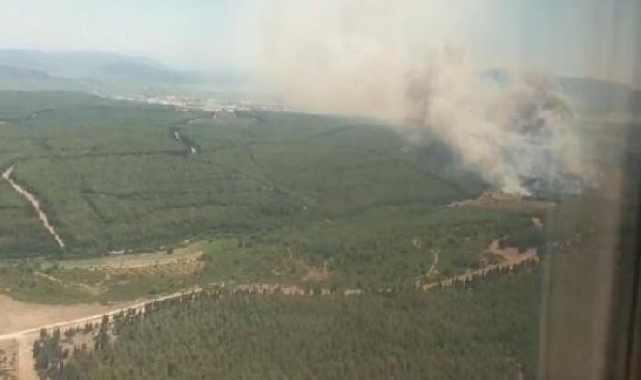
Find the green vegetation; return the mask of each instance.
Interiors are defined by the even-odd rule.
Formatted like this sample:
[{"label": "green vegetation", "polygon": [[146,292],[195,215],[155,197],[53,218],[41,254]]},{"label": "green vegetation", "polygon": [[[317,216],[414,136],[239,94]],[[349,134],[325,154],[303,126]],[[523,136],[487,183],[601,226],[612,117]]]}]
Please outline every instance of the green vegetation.
[{"label": "green vegetation", "polygon": [[0,245],[3,255],[13,255],[20,253],[24,256],[32,256],[40,252],[47,252],[53,248],[53,241],[41,224],[30,207],[26,205],[24,199],[13,190],[4,180],[0,180],[0,220]]},{"label": "green vegetation", "polygon": [[90,302],[93,298],[84,288],[67,284],[56,279],[48,278],[45,273],[38,271],[38,266],[24,263],[14,266],[7,265],[0,267],[0,285],[5,293],[9,294],[15,298],[23,301],[52,304]]},{"label": "green vegetation", "polygon": [[[8,258],[44,255],[49,259],[4,264],[0,284],[4,291],[21,300],[55,303],[88,301],[111,302],[170,292],[194,285],[228,282],[286,284],[310,288],[347,289],[410,288],[475,269],[501,259],[485,251],[492,241],[503,238],[508,245],[526,248],[542,245],[542,233],[530,220],[534,216],[545,220],[544,212],[531,209],[484,207],[443,207],[452,202],[477,196],[486,187],[476,175],[438,162],[441,146],[433,152],[409,148],[400,136],[376,121],[289,113],[182,111],[174,108],[114,101],[77,93],[44,93],[0,92],[0,133],[0,165],[15,165],[14,178],[41,201],[45,210],[67,247],[61,251],[47,234],[29,205],[4,181],[0,182],[0,206],[10,212],[0,214],[0,255]],[[118,262],[118,257],[98,256],[110,251],[173,251],[186,238],[201,242],[202,258],[188,265],[156,265],[150,262],[147,268],[127,269],[99,265],[101,260]],[[190,154],[189,146],[197,147],[197,154]]]},{"label": "green vegetation", "polygon": [[[265,284],[298,286],[304,289],[326,289],[335,290],[356,289],[373,290],[390,288],[407,289],[438,281],[503,260],[500,256],[486,252],[492,241],[511,236],[533,235],[540,238],[526,248],[541,246],[543,237],[531,220],[531,213],[520,210],[467,207],[424,208],[389,207],[361,213],[353,217],[309,223],[299,227],[291,226],[234,238],[221,238],[199,241],[173,254],[163,253],[141,256],[116,256],[55,262],[40,260],[4,265],[0,286],[17,299],[49,303],[71,303],[84,301],[115,302],[174,292],[192,286],[227,283],[234,284]],[[189,252],[202,252],[202,256],[189,256]]]},{"label": "green vegetation", "polygon": [[[369,288],[382,287],[413,287],[417,280],[432,281],[480,268],[486,258],[485,252],[493,240],[502,238],[517,230],[529,231],[538,229],[531,222],[529,214],[520,211],[474,208],[443,208],[436,210],[417,208],[395,208],[381,209],[338,221],[326,221],[317,223],[305,228],[288,228],[260,236],[255,236],[239,241],[240,249],[220,254],[206,254],[205,259],[209,263],[207,274],[217,281],[246,280],[257,282],[279,282],[290,278],[307,279],[307,283],[339,288],[360,287]],[[438,254],[438,262],[429,278],[424,278],[435,260]]]},{"label": "green vegetation", "polygon": [[[78,348],[60,372],[59,365],[47,366],[51,379],[203,379],[305,378],[314,379],[512,379],[517,378],[534,379],[539,283],[538,270],[523,269],[518,273],[486,280],[467,288],[461,286],[430,292],[409,291],[388,296],[380,295],[305,297],[220,295],[216,293],[170,302],[166,305],[153,305],[144,320],[136,313],[123,314],[113,321],[111,339],[106,332],[109,325],[103,323],[91,342],[97,350]],[[41,347],[52,341],[51,337],[42,341]]]},{"label": "green vegetation", "polygon": [[[3,180],[0,186],[0,239],[0,289],[18,300],[57,304],[84,302],[114,303],[202,287],[204,292],[146,305],[145,318],[133,311],[81,331],[43,331],[33,350],[36,368],[43,379],[202,379],[300,378],[319,379],[493,379],[534,378],[539,276],[536,259],[523,263],[496,250],[497,243],[523,250],[545,247],[542,225],[548,223],[547,207],[516,200],[507,205],[483,204],[448,206],[455,202],[476,197],[488,188],[478,176],[447,162],[447,149],[436,143],[425,149],[414,148],[388,127],[371,120],[271,112],[206,112],[114,101],[82,94],[0,92],[0,170],[14,166],[13,179],[36,196],[67,247],[60,249],[48,235],[28,203]],[[556,240],[572,239],[575,229],[570,228]],[[517,267],[491,265],[506,262]]]},{"label": "green vegetation", "polygon": [[[190,237],[229,234],[251,234],[276,228],[352,216],[375,208],[395,206],[434,207],[478,195],[485,186],[475,175],[459,170],[443,170],[420,164],[420,152],[404,149],[405,143],[396,133],[374,122],[344,118],[261,112],[211,113],[178,110],[174,108],[113,101],[83,94],[0,92],[0,134],[0,165],[5,168],[11,163],[15,164],[14,178],[40,199],[53,224],[67,244],[66,255],[100,254],[113,250],[149,250]],[[12,234],[20,226],[35,230],[38,224],[27,216],[33,211],[4,182],[0,184],[0,206],[24,208],[13,211],[14,220],[0,215],[0,229],[12,238],[0,238],[0,254],[7,258],[32,254],[53,254],[59,251],[53,242],[28,232]],[[185,141],[198,147],[197,154],[190,154]],[[182,143],[174,138],[172,131],[180,131]]]}]

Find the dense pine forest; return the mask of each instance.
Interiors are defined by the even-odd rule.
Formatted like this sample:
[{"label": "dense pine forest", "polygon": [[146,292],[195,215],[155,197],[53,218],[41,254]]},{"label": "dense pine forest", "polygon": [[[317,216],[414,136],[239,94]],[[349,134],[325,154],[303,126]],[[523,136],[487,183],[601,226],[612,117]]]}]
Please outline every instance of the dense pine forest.
[{"label": "dense pine forest", "polygon": [[638,307],[637,242],[641,180],[641,80],[638,55],[629,55],[640,42],[641,0],[529,2],[396,0],[112,1],[0,1],[0,215],[0,380],[602,380],[614,380],[635,371],[631,335]]},{"label": "dense pine forest", "polygon": [[0,141],[0,169],[5,170],[13,166],[12,178],[27,189],[38,199],[66,245],[63,249],[48,237],[20,196],[5,182],[0,187],[0,208],[5,211],[0,217],[0,257],[11,258],[46,255],[55,257],[100,255],[110,251],[154,249],[189,238],[262,233],[281,226],[298,225],[356,215],[367,210],[388,206],[438,206],[477,196],[488,187],[475,173],[448,165],[447,171],[434,156],[437,152],[409,148],[401,136],[379,122],[369,120],[291,113],[247,111],[208,112],[111,100],[79,93],[29,93],[0,91],[0,123],[3,137]]},{"label": "dense pine forest", "polygon": [[46,356],[46,347],[60,355],[60,360],[50,363],[36,356],[42,378],[74,380],[78,379],[186,379],[452,379],[533,379],[538,315],[539,270],[535,267],[523,267],[514,273],[430,291],[408,291],[392,294],[363,294],[356,296],[300,296],[227,294],[220,291],[204,293],[162,305],[150,305],[145,314],[124,314],[96,327],[91,339],[72,351],[59,348],[72,334],[44,334],[33,353]]}]

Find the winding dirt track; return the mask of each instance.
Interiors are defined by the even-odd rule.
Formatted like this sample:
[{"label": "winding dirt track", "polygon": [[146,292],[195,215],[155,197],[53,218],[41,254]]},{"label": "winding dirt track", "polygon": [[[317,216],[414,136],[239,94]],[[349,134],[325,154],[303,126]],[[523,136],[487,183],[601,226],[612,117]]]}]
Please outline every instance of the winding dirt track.
[{"label": "winding dirt track", "polygon": [[454,285],[458,282],[464,282],[469,281],[476,277],[484,277],[491,272],[498,270],[513,270],[519,266],[534,262],[539,263],[539,258],[537,249],[532,248],[523,253],[519,253],[518,249],[508,247],[501,250],[499,240],[494,240],[488,249],[489,251],[503,259],[501,263],[487,265],[479,269],[471,271],[442,280],[428,283],[420,287],[424,290],[429,290],[438,287],[449,287]]},{"label": "winding dirt track", "polygon": [[27,199],[27,200],[35,210],[38,216],[42,223],[49,233],[60,247],[63,248],[65,247],[65,243],[58,234],[49,220],[46,214],[42,209],[39,201],[29,192],[14,181],[11,177],[14,170],[14,166],[10,166],[2,175],[2,178],[8,182],[15,191]]}]

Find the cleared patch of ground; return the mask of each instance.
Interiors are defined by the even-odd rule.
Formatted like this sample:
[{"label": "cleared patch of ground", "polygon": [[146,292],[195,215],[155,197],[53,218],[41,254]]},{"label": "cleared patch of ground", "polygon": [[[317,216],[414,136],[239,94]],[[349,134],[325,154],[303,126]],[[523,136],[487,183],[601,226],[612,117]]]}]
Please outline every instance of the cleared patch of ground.
[{"label": "cleared patch of ground", "polygon": [[451,203],[446,207],[493,207],[514,208],[534,210],[545,210],[556,206],[553,202],[541,201],[524,198],[520,196],[508,194],[497,191],[487,191],[482,194],[478,198]]},{"label": "cleared patch of ground", "polygon": [[511,265],[516,265],[521,263],[525,260],[533,259],[538,261],[538,256],[536,248],[530,248],[523,252],[519,252],[518,248],[511,247],[507,247],[501,248],[499,240],[494,240],[488,248],[488,251],[502,258],[503,260],[503,264]]},{"label": "cleared patch of ground", "polygon": [[169,262],[161,262],[143,266],[131,266],[109,267],[100,270],[106,273],[106,280],[115,276],[150,276],[175,275],[186,275],[198,272],[200,270],[204,267],[204,263],[199,260],[200,255],[190,258],[185,258]]},{"label": "cleared patch of ground", "polygon": [[[91,304],[68,306],[51,306],[36,304],[31,304],[15,301],[0,294],[0,310],[8,310],[9,313],[0,311],[0,351],[4,347],[7,353],[14,359],[11,364],[10,374],[14,374],[18,380],[37,380],[38,376],[34,368],[33,356],[31,351],[34,340],[38,337],[40,329],[51,330],[58,327],[62,331],[70,328],[77,329],[83,327],[88,323],[94,325],[100,322],[104,315],[112,315],[133,308],[138,312],[142,311],[147,300],[141,300],[134,302],[122,303],[118,305],[106,306]],[[160,301],[181,296],[184,292],[179,292],[158,297],[154,299]],[[199,292],[201,288],[193,288],[185,291],[190,293]],[[69,347],[73,346],[75,342],[69,342]],[[87,341],[77,343],[86,343]]]},{"label": "cleared patch of ground", "polygon": [[536,217],[533,217],[532,219],[532,223],[538,228],[542,228],[544,227],[543,223],[540,218]]},{"label": "cleared patch of ground", "polygon": [[123,305],[78,304],[76,305],[46,305],[42,304],[26,303],[14,300],[8,296],[0,294],[0,335],[35,328],[42,326],[84,317],[90,315],[105,313]]},{"label": "cleared patch of ground", "polygon": [[196,261],[203,255],[202,243],[195,243],[188,246],[174,249],[170,255],[167,250],[148,253],[132,254],[112,254],[108,256],[97,258],[83,259],[60,262],[60,266],[65,269],[87,269],[91,270],[112,269],[128,269],[161,266],[188,261]]},{"label": "cleared patch of ground", "polygon": [[18,374],[17,372],[18,366],[18,352],[19,348],[18,343],[15,339],[11,339],[13,340],[0,341],[0,380],[16,379]]},{"label": "cleared patch of ground", "polygon": [[521,265],[532,263],[537,263],[540,261],[537,249],[533,248],[528,249],[524,252],[519,253],[517,248],[510,247],[500,248],[500,240],[494,240],[488,248],[488,251],[501,258],[501,262],[484,266],[476,270],[471,270],[465,273],[458,275],[439,281],[430,282],[419,287],[424,290],[428,290],[439,287],[449,287],[454,285],[458,282],[465,282],[470,281],[477,277],[483,278],[493,272],[502,270],[511,271]]},{"label": "cleared patch of ground", "polygon": [[325,280],[329,277],[330,273],[329,268],[329,263],[326,259],[323,263],[322,267],[311,267],[301,262],[301,263],[308,271],[302,279],[302,281],[321,281]]}]

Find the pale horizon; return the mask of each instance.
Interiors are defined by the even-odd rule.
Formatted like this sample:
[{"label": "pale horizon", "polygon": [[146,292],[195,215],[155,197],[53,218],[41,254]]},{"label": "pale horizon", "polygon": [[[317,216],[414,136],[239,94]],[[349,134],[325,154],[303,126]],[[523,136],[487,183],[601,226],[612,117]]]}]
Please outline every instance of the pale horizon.
[{"label": "pale horizon", "polygon": [[[527,4],[504,0],[490,1],[480,0],[469,2],[464,5],[438,0],[428,2],[405,0],[392,5],[384,1],[327,1],[323,2],[280,0],[165,1],[161,2],[141,1],[134,3],[102,0],[90,3],[68,0],[53,2],[41,0],[14,1],[0,0],[3,32],[0,36],[0,47],[4,49],[24,49],[54,51],[98,51],[146,57],[180,70],[210,70],[231,69],[259,73],[264,69],[266,45],[280,41],[269,41],[273,20],[294,9],[299,26],[284,18],[286,32],[305,31],[305,24],[319,22],[323,36],[335,33],[346,33],[357,38],[350,47],[356,50],[388,48],[390,44],[400,40],[405,46],[403,51],[418,54],[443,45],[452,45],[467,51],[480,70],[515,66],[530,67],[556,76],[587,77],[626,83],[638,88],[640,81],[638,71],[633,65],[640,50],[632,38],[640,32],[638,23],[641,7],[632,0],[620,0],[605,2],[594,0],[557,2],[550,0]],[[351,20],[344,24],[336,23],[335,18],[346,14],[355,18],[354,30],[350,30]]]}]

